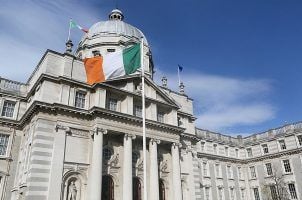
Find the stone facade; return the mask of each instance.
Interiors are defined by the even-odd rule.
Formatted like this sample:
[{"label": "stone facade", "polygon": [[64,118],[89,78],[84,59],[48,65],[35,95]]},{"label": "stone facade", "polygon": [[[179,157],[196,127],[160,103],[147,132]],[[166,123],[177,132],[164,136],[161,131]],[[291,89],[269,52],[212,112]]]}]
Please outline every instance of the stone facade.
[{"label": "stone facade", "polygon": [[[171,91],[165,82],[161,87],[153,81],[153,68],[152,55],[146,39],[140,30],[122,21],[124,15],[118,10],[113,10],[108,21],[96,23],[83,38],[76,51],[75,55],[71,54],[69,42],[66,54],[47,50],[26,84],[0,78],[0,154],[0,199],[52,200],[56,199],[67,200],[112,200],[122,200],[142,199],[143,188],[147,187],[149,200],[187,200],[246,199],[251,200],[255,199],[254,188],[259,188],[259,198],[265,199],[261,192],[261,185],[269,183],[270,178],[265,171],[265,163],[270,163],[283,169],[285,165],[284,160],[288,160],[291,172],[284,172],[285,183],[294,184],[297,199],[302,199],[302,124],[295,124],[246,137],[232,137],[196,128],[194,124],[193,100],[184,93],[183,86],[179,92]],[[146,98],[147,170],[147,186],[143,185],[142,119],[141,114],[141,79],[140,72],[102,83],[91,85],[86,84],[86,76],[82,58],[92,56],[97,50],[101,55],[120,50],[127,46],[140,41],[140,37],[144,37],[144,67],[146,74],[145,94]],[[251,177],[251,168],[255,166],[255,176]]]}]

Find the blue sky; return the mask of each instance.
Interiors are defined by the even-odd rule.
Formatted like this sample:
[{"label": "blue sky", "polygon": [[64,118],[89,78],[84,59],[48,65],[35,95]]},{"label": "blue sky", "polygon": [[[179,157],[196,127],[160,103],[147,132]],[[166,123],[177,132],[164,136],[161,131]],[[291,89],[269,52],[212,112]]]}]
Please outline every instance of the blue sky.
[{"label": "blue sky", "polygon": [[[198,118],[196,122],[198,127],[233,134],[243,134],[259,132],[282,125],[302,120],[302,94],[301,90],[302,78],[302,0],[256,0],[252,1],[242,0],[184,0],[164,1],[160,0],[146,1],[133,0],[123,1],[119,0],[119,7],[124,13],[126,22],[132,24],[143,31],[147,38],[151,47],[156,70],[156,80],[160,80],[163,75],[168,76],[168,86],[177,90],[177,64],[181,64],[184,68],[181,77],[186,87],[186,93],[194,99],[195,113]],[[115,6],[115,1],[111,0],[86,1],[70,0],[12,0],[1,2],[0,13],[0,76],[19,81],[25,82],[47,48],[63,53],[68,31],[68,19],[72,18],[84,27],[88,27],[100,20],[107,20],[107,15]],[[75,44],[80,40],[82,32],[73,29],[72,38]]]}]

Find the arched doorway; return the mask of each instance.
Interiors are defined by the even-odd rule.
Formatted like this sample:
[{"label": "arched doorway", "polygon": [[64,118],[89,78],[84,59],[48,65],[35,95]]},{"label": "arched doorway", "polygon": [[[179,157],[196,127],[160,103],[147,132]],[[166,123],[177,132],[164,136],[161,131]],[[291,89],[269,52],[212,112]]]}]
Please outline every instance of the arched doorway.
[{"label": "arched doorway", "polygon": [[165,187],[164,183],[162,179],[159,179],[159,200],[165,200]]},{"label": "arched doorway", "polygon": [[143,199],[141,197],[141,183],[139,179],[140,178],[134,177],[133,178],[133,200],[139,200]]},{"label": "arched doorway", "polygon": [[102,179],[102,200],[114,200],[114,183],[112,177],[108,175],[104,175]]}]

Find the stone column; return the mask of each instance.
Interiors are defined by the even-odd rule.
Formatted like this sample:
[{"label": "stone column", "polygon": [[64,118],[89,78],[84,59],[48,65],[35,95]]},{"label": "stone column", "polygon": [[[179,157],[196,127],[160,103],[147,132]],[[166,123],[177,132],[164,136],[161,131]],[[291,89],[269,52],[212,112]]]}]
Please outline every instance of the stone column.
[{"label": "stone column", "polygon": [[107,130],[103,129],[96,128],[93,132],[93,145],[91,161],[90,168],[88,184],[88,191],[87,196],[88,194],[88,200],[100,200],[101,198],[102,190],[101,192],[102,186],[102,166],[103,146],[103,134],[107,134]]},{"label": "stone column", "polygon": [[150,185],[149,200],[159,200],[159,184],[158,167],[157,148],[157,144],[161,143],[160,142],[159,140],[151,139],[149,142],[150,163]]},{"label": "stone column", "polygon": [[180,144],[173,143],[172,146],[171,150],[172,160],[172,172],[173,190],[173,200],[182,200],[182,195],[181,180],[180,167],[179,150],[179,146]]},{"label": "stone column", "polygon": [[124,139],[124,148],[123,167],[123,200],[133,200],[133,192],[132,194],[133,186],[132,165],[132,139],[136,139],[134,135],[125,134]]}]

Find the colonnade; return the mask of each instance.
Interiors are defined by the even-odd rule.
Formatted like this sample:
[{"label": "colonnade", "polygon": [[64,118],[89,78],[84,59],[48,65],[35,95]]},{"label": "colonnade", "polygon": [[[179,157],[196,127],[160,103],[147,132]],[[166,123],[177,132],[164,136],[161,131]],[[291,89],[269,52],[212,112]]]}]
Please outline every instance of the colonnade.
[{"label": "colonnade", "polygon": [[[102,176],[102,170],[103,140],[103,135],[107,133],[107,130],[97,128],[93,133],[92,157],[89,175],[87,199],[90,200],[101,200]],[[123,200],[133,200],[132,188],[133,184],[132,165],[132,141],[136,137],[133,135],[125,134],[123,141],[124,154],[123,165]],[[149,139],[149,148],[150,168],[148,180],[150,194],[148,200],[159,200],[159,181],[158,168],[157,147],[160,141],[155,139]],[[181,180],[180,171],[179,146],[175,143],[171,144],[172,168],[172,180],[173,198],[171,199],[178,200],[182,200]]]}]

